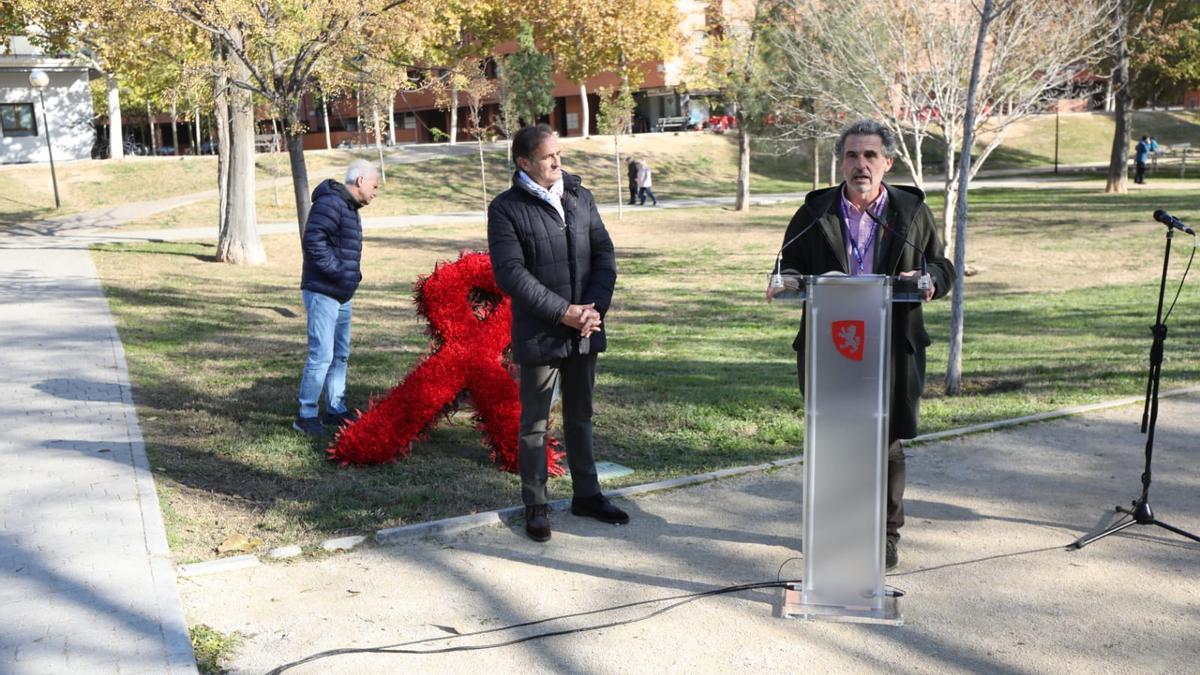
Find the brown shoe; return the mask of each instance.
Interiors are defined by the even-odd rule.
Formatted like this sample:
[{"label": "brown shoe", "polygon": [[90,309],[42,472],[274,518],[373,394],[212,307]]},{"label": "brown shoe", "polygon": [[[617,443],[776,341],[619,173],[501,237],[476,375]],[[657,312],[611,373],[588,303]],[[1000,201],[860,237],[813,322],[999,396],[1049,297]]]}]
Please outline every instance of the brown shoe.
[{"label": "brown shoe", "polygon": [[548,516],[548,506],[544,504],[541,505],[525,506],[525,519],[526,523],[525,528],[527,534],[533,541],[542,542],[548,541],[551,537],[551,528]]}]

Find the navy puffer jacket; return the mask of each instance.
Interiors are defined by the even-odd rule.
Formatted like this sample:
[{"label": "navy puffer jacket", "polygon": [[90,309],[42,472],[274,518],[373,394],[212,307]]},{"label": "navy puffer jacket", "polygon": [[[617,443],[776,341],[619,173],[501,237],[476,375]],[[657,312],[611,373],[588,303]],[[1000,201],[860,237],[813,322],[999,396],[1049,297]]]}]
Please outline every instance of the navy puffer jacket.
[{"label": "navy puffer jacket", "polygon": [[600,217],[591,193],[582,187],[579,177],[563,172],[565,224],[553,207],[515,184],[492,201],[488,213],[488,243],[495,278],[500,288],[513,299],[512,346],[514,361],[523,364],[540,364],[576,354],[598,353],[606,349],[606,332],[604,328],[587,338],[581,338],[577,330],[560,323],[570,304],[594,304],[603,318],[611,302],[617,275],[613,243]]},{"label": "navy puffer jacket", "polygon": [[327,179],[318,185],[312,195],[312,204],[303,236],[303,268],[301,288],[328,296],[343,303],[351,300],[361,279],[362,226],[359,211],[361,205],[343,184],[333,179]]}]

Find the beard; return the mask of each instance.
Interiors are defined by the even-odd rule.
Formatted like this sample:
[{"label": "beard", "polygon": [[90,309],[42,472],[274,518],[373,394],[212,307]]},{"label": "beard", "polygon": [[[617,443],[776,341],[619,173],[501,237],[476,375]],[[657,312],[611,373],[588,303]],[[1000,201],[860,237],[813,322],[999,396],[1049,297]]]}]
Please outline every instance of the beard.
[{"label": "beard", "polygon": [[876,188],[875,184],[867,177],[869,182],[863,183],[859,183],[853,178],[846,183],[850,190],[864,195],[871,194]]}]

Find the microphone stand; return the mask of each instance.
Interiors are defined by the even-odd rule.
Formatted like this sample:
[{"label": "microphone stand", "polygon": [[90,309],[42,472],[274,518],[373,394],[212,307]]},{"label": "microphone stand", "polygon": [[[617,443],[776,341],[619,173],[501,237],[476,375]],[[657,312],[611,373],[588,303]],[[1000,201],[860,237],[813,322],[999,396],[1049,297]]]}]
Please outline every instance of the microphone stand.
[{"label": "microphone stand", "polygon": [[1140,432],[1147,435],[1145,450],[1145,468],[1141,476],[1142,488],[1140,497],[1132,502],[1132,508],[1114,506],[1114,513],[1126,514],[1130,519],[1113,525],[1098,533],[1085,535],[1067,547],[1076,550],[1105,537],[1114,534],[1134,525],[1154,525],[1200,543],[1200,537],[1159,520],[1154,515],[1149,502],[1154,437],[1159,405],[1159,388],[1165,340],[1167,335],[1167,327],[1163,322],[1163,307],[1169,260],[1174,229],[1168,226],[1155,324],[1152,328],[1153,341],[1150,352],[1150,363],[1146,395]]}]

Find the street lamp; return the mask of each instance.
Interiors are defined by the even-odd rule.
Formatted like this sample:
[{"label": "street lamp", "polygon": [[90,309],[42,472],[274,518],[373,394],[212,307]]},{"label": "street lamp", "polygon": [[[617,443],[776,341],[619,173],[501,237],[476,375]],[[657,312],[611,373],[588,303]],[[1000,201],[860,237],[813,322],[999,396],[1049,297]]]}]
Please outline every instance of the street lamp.
[{"label": "street lamp", "polygon": [[46,132],[49,157],[56,208],[60,208],[61,206],[57,183],[53,154],[51,134],[44,96],[44,89],[49,83],[49,78],[46,72],[40,69],[32,69],[29,75],[29,82],[32,88],[38,91],[41,103],[43,115],[43,125]]}]

